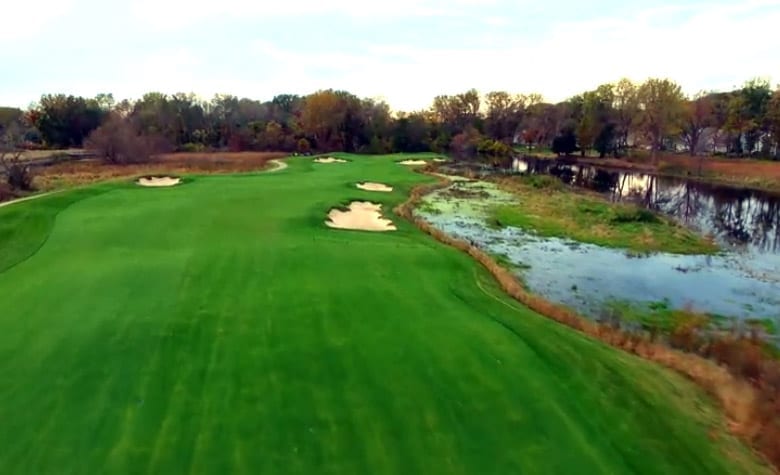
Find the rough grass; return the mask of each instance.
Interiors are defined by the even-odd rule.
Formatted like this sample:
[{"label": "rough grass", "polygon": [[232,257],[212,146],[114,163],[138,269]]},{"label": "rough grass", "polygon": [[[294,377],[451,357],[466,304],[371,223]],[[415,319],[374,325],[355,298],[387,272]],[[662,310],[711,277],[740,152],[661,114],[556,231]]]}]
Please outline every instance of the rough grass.
[{"label": "rough grass", "polygon": [[[322,224],[327,208],[357,196],[381,202],[391,210],[423,177],[393,163],[394,157],[353,157],[347,166],[315,167],[307,159],[290,159],[290,168],[274,174],[191,177],[185,185],[164,189],[147,189],[120,183],[74,191],[0,208],[0,222],[13,219],[16,224],[0,238],[7,265],[0,273],[0,422],[0,473],[256,473],[284,471],[288,473],[761,473],[765,469],[728,434],[721,417],[701,390],[672,372],[602,344],[543,317],[506,297],[490,274],[467,255],[437,243],[406,221],[397,219],[398,233],[384,234],[330,230]],[[394,191],[380,196],[345,186],[363,179],[395,185]],[[36,248],[7,252],[7,242],[32,240],[43,243]],[[29,226],[40,213],[43,225]]]},{"label": "rough grass", "polygon": [[148,163],[123,165],[106,165],[97,160],[67,161],[36,169],[35,185],[37,189],[46,191],[103,181],[150,175],[167,174],[217,174],[246,172],[262,170],[270,159],[286,157],[286,153],[268,152],[205,152],[203,153],[180,153],[164,154],[156,157]]},{"label": "rough grass", "polygon": [[561,237],[608,247],[620,248],[641,252],[655,252],[659,251],[683,254],[709,254],[717,252],[717,247],[711,240],[703,238],[670,220],[633,205],[610,203],[601,197],[586,193],[581,193],[566,189],[553,177],[532,176],[521,179],[505,179],[497,181],[502,189],[513,192],[518,199],[517,205],[496,205],[491,211],[490,223],[519,227],[549,237]]}]

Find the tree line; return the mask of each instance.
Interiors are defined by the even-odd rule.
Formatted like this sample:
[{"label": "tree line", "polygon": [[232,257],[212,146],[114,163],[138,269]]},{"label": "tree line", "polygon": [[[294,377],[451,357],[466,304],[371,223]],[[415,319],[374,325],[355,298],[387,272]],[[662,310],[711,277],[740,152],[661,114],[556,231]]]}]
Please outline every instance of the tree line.
[{"label": "tree line", "polygon": [[322,90],[306,96],[283,94],[265,102],[222,94],[205,101],[193,94],[148,93],[137,101],[116,101],[111,93],[89,98],[61,94],[44,95],[27,110],[0,107],[0,128],[17,131],[18,142],[25,148],[60,148],[94,146],[102,149],[116,161],[128,160],[146,150],[270,150],[302,153],[336,151],[368,153],[414,152],[429,151],[464,156],[508,156],[521,146],[529,150],[548,149],[560,154],[597,153],[600,157],[625,155],[640,147],[655,153],[662,150],[683,151],[692,154],[722,154],[730,156],[780,158],[780,89],[772,89],[767,80],[755,79],[730,92],[703,92],[687,98],[678,84],[668,79],[651,79],[639,84],[625,78],[554,104],[545,102],[540,94],[514,94],[499,90],[482,95],[473,89],[460,94],[435,96],[430,107],[421,111],[393,113],[384,101],[358,97],[346,91]]}]

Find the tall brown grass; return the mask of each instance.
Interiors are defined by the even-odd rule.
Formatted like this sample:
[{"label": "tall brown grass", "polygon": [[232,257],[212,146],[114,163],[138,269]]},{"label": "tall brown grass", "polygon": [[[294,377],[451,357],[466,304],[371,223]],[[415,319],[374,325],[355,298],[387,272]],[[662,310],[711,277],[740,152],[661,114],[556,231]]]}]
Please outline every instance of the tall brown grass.
[{"label": "tall brown grass", "polygon": [[438,175],[432,175],[439,179],[437,183],[418,186],[413,189],[408,200],[393,209],[396,214],[412,222],[419,228],[439,241],[470,255],[490,272],[509,296],[540,314],[545,316],[616,348],[660,364],[681,374],[699,385],[719,402],[729,420],[730,430],[760,452],[776,469],[780,468],[780,362],[766,351],[760,340],[736,331],[723,335],[708,334],[700,331],[699,319],[682,317],[667,342],[656,341],[652,334],[628,331],[616,325],[609,325],[587,319],[569,308],[549,301],[526,290],[517,278],[486,253],[465,241],[449,236],[413,214],[414,208],[425,195],[449,185],[449,180]]},{"label": "tall brown grass", "polygon": [[39,168],[35,184],[42,190],[50,190],[65,186],[79,185],[93,182],[157,174],[185,174],[189,173],[208,174],[249,172],[263,169],[270,159],[285,158],[289,154],[282,152],[221,152],[159,154],[147,163],[117,165],[105,164],[97,160],[67,161]]}]

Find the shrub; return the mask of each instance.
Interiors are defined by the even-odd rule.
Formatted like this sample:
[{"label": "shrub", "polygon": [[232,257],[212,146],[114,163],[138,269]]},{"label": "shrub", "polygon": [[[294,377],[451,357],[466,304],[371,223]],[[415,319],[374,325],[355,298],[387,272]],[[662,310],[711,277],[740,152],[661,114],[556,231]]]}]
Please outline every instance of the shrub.
[{"label": "shrub", "polygon": [[513,152],[512,148],[505,143],[487,138],[482,138],[477,145],[477,151],[478,153],[496,157],[505,157],[510,156]]},{"label": "shrub", "polygon": [[158,135],[148,135],[140,134],[128,120],[118,115],[112,115],[107,121],[93,132],[85,142],[86,148],[93,151],[104,161],[111,164],[119,164],[142,163],[150,160],[154,154],[163,153],[169,151],[171,147],[163,137]]},{"label": "shrub", "polygon": [[5,177],[7,183],[12,190],[29,191],[33,190],[33,175],[29,165],[21,160],[21,152],[0,152],[0,171]]},{"label": "shrub", "polygon": [[577,150],[577,138],[573,131],[569,130],[563,132],[554,138],[552,144],[552,152],[558,155],[565,155],[567,156]]}]

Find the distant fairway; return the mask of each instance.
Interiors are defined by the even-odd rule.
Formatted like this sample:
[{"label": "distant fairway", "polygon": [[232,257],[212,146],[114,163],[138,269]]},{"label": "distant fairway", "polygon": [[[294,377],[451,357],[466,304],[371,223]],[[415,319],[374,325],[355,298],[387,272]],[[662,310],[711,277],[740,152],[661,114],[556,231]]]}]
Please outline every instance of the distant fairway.
[{"label": "distant fairway", "polygon": [[[183,185],[153,190],[128,183],[100,185],[0,207],[0,474],[122,473],[479,474],[760,473],[760,469],[741,446],[724,434],[715,411],[693,385],[667,371],[591,341],[504,298],[488,274],[465,255],[440,244],[389,212],[425,177],[393,162],[401,158],[347,156],[349,163],[315,164],[309,158],[290,159],[288,168],[275,173],[187,178]],[[399,231],[380,233],[328,229],[323,222],[330,208],[354,200],[379,202]],[[394,186],[390,194],[360,190],[354,185],[365,180]]]}]

